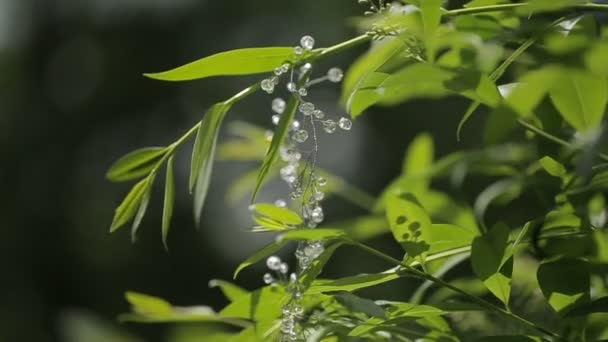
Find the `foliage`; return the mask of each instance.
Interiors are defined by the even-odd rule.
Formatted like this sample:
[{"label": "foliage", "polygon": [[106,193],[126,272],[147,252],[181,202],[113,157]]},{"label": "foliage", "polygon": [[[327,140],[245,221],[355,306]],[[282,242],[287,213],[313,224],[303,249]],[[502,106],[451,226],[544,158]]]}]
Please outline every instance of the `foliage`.
[{"label": "foliage", "polygon": [[[371,10],[356,23],[365,34],[337,45],[293,54],[293,48],[277,47],[238,50],[217,54],[166,72],[146,75],[159,80],[183,81],[223,75],[241,75],[271,72],[286,63],[294,69],[375,39],[369,51],[358,58],[346,74],[341,103],[354,119],[371,106],[395,106],[416,98],[464,97],[472,102],[457,129],[459,138],[468,134],[467,122],[481,106],[488,115],[481,135],[485,145],[435,159],[432,136],[423,133],[414,139],[406,154],[403,171],[377,199],[324,170],[318,170],[329,182],[327,195],[341,196],[369,213],[345,223],[333,222],[311,230],[295,207],[289,209],[263,203],[252,206],[256,232],[278,232],[277,240],[241,263],[234,275],[293,243],[321,241],[326,248],[298,276],[302,291],[301,334],[298,338],[313,341],[357,341],[361,340],[420,341],[490,341],[596,341],[608,339],[608,238],[605,194],[608,183],[605,112],[608,101],[608,30],[596,14],[608,10],[608,5],[576,0],[544,1],[471,0],[463,8],[451,9],[441,0],[402,1],[404,5],[362,0]],[[189,188],[194,197],[195,216],[199,222],[216,157],[225,160],[250,160],[262,166],[236,180],[227,197],[233,201],[252,192],[253,198],[268,179],[277,176],[280,151],[301,100],[295,95],[288,102],[269,145],[263,129],[238,122],[231,127],[236,138],[216,145],[219,129],[231,106],[261,88],[258,83],[212,107],[198,124],[171,145],[135,150],[116,162],[106,174],[114,182],[138,180],[118,208],[110,229],[114,232],[131,221],[133,238],[145,214],[158,170],[166,168],[162,237],[166,245],[175,194],[173,154],[195,135]],[[295,294],[285,283],[273,284],[250,292],[226,281],[215,281],[230,303],[218,313],[207,307],[181,308],[157,298],[135,293],[126,294],[134,312],[121,318],[141,322],[202,322],[210,327],[204,341],[234,341],[275,340],[281,336],[282,310]],[[392,269],[340,278],[318,278],[323,268],[338,248],[352,246],[386,262]],[[352,293],[406,277],[423,280],[416,291],[398,301],[365,298]],[[404,250],[397,259],[364,243],[369,239],[390,233]],[[485,180],[485,188],[458,198],[474,198],[469,204],[453,197],[464,190],[463,184],[474,176]],[[511,203],[532,195],[540,204],[523,213],[512,213]],[[471,335],[465,335],[467,318],[486,322]],[[453,278],[451,272],[456,266],[467,269],[467,278]],[[541,310],[546,319],[532,322],[528,317]],[[441,192],[439,184],[449,183],[454,193]],[[499,317],[509,328],[490,322],[490,317]],[[304,72],[299,85],[306,84],[309,75]]]}]

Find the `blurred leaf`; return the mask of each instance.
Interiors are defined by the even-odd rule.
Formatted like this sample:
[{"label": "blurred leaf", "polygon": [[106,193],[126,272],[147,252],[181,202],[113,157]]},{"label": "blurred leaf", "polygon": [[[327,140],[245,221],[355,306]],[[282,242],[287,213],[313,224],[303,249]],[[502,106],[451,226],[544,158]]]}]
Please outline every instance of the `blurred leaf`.
[{"label": "blurred leaf", "polygon": [[335,294],[334,293],[334,298],[343,305],[351,311],[363,313],[371,317],[386,318],[386,313],[382,307],[374,303],[374,301],[364,298],[362,298],[348,292],[340,292]]},{"label": "blurred leaf", "polygon": [[132,242],[136,242],[137,234],[138,230],[145,215],[148,207],[151,195],[152,190],[152,186],[155,178],[155,174],[150,174],[146,179],[149,184],[145,190],[140,203],[131,228],[131,238]]},{"label": "blurred leaf", "polygon": [[474,272],[484,283],[491,292],[507,306],[509,301],[511,290],[511,280],[513,269],[513,251],[508,245],[510,229],[504,224],[497,224],[485,235],[475,238],[472,245],[471,256],[471,261]]},{"label": "blurred leaf", "polygon": [[430,63],[434,63],[437,46],[437,32],[441,21],[443,0],[415,0],[412,2],[420,8],[420,9],[422,19],[424,36],[424,41],[426,52],[426,57]]},{"label": "blurred leaf", "polygon": [[[505,100],[505,104],[511,111],[519,116],[524,117],[532,116],[534,110],[548,93],[558,80],[561,69],[554,67],[545,67],[538,70],[531,71],[520,78],[516,83],[517,85],[512,88]],[[500,107],[496,110],[501,114],[505,112],[505,107]]]},{"label": "blurred leaf", "polygon": [[315,280],[307,291],[310,294],[343,291],[351,292],[360,289],[370,287],[388,282],[399,278],[398,274],[394,272],[385,272],[387,273],[371,274],[364,274],[348,277],[336,279],[323,279]]},{"label": "blurred leaf", "polygon": [[283,240],[278,242],[270,244],[259,250],[253,254],[240,264],[235,271],[233,278],[235,279],[242,270],[272,255],[286,245],[288,241],[287,240]]},{"label": "blurred leaf", "polygon": [[545,171],[551,175],[556,177],[560,177],[560,178],[566,175],[567,171],[563,165],[547,155],[539,160],[539,162],[542,167]]},{"label": "blurred leaf", "polygon": [[142,340],[127,333],[126,329],[118,328],[110,321],[103,320],[97,316],[85,311],[80,311],[70,310],[59,315],[59,329],[60,341],[67,342],[106,342],[110,341],[115,342],[142,342]]},{"label": "blurred leaf", "polygon": [[236,75],[244,75],[261,73],[273,71],[277,67],[290,60],[293,57],[294,51],[292,47],[269,47],[265,48],[250,48],[234,50],[220,53],[192,62],[174,69],[158,73],[148,73],[143,75],[153,79],[165,81],[185,81],[204,78],[213,76]]},{"label": "blurred leaf", "polygon": [[562,72],[550,91],[551,100],[567,122],[580,131],[587,131],[598,128],[602,120],[608,101],[608,81],[605,77],[592,74],[588,72],[569,70],[566,72]]},{"label": "blurred leaf", "polygon": [[163,211],[162,226],[162,239],[166,250],[168,250],[167,239],[171,224],[171,220],[173,213],[173,209],[175,197],[175,190],[173,164],[173,157],[170,157],[167,163],[166,174],[165,190]]},{"label": "blurred leaf", "polygon": [[480,338],[473,340],[476,342],[540,342],[544,341],[541,338],[521,335],[504,335],[502,336],[488,336]]},{"label": "blurred leaf", "polygon": [[152,171],[168,150],[164,147],[148,147],[133,151],[122,157],[111,166],[105,175],[109,180],[117,182],[127,181],[142,177],[146,175]]},{"label": "blurred leaf", "polygon": [[300,216],[295,212],[289,209],[285,208],[278,207],[273,204],[264,203],[254,204],[255,211],[259,214],[271,219],[282,223],[287,225],[291,225],[298,226],[303,224],[304,222]]},{"label": "blurred leaf", "polygon": [[[146,193],[152,185],[153,180],[153,176],[144,179],[137,183],[130,191],[123,201],[116,210],[110,230],[111,233],[115,231],[130,221],[135,216]],[[135,225],[134,231],[138,229]],[[145,206],[143,211],[145,213]]]},{"label": "blurred leaf", "polygon": [[478,231],[469,227],[464,227],[448,224],[431,224],[429,231],[429,238],[427,242],[430,246],[428,251],[429,255],[455,249],[462,247],[469,246],[478,234]]},{"label": "blurred leaf", "polygon": [[199,227],[202,211],[208,190],[211,177],[217,141],[221,124],[231,106],[224,103],[217,103],[208,110],[200,124],[195,141],[193,149],[189,182],[190,193],[194,192],[194,215],[197,226]]},{"label": "blurred leaf", "polygon": [[400,243],[407,253],[408,257],[414,258],[421,255],[421,260],[423,260],[430,247],[428,243],[430,235],[431,225],[431,220],[425,211],[411,195],[404,195],[400,197],[396,196],[390,196],[387,201],[387,218],[395,239]]},{"label": "blurred leaf", "polygon": [[286,230],[292,228],[293,228],[281,222],[271,219],[272,218],[254,216],[254,221],[260,226],[255,228],[254,227],[254,231],[279,231]]},{"label": "blurred leaf", "polygon": [[433,316],[439,316],[447,313],[442,310],[429,305],[423,305],[411,303],[396,302],[386,301],[377,301],[376,303],[383,306],[387,306],[385,310],[389,319],[393,319],[403,317],[412,317],[421,318]]},{"label": "blurred leaf", "polygon": [[363,216],[361,217],[357,217],[339,224],[334,224],[335,227],[346,231],[349,237],[357,241],[361,241],[368,240],[382,234],[386,233],[390,231],[389,225],[384,216]]},{"label": "blurred leaf", "polygon": [[608,64],[604,62],[608,59],[608,42],[601,42],[593,45],[585,54],[584,58],[587,68],[597,75],[608,75]]},{"label": "blurred leaf", "polygon": [[526,0],[527,6],[523,6],[517,9],[516,11],[521,14],[526,15],[530,15],[536,12],[549,11],[557,10],[563,8],[574,5],[578,4],[582,4],[588,2],[585,0]]},{"label": "blurred leaf", "polygon": [[212,288],[219,287],[222,292],[226,298],[232,302],[236,300],[240,297],[249,293],[248,291],[230,282],[223,280],[218,279],[214,279],[209,282],[209,287]]},{"label": "blurred leaf", "polygon": [[133,311],[138,313],[145,314],[164,314],[171,313],[172,309],[172,305],[164,299],[139,293],[133,292],[127,292],[125,296],[127,300],[132,306]]},{"label": "blurred leaf", "polygon": [[281,286],[267,286],[253,292],[241,296],[224,308],[219,314],[222,317],[248,319],[257,321],[261,320],[281,318],[281,311],[283,306],[289,301],[290,297]]},{"label": "blurred leaf", "polygon": [[219,325],[205,324],[180,324],[173,328],[167,339],[168,342],[200,342],[203,337],[206,342],[223,342],[230,341],[235,335],[235,333],[231,332],[224,327]]},{"label": "blurred leaf", "polygon": [[577,316],[586,316],[592,313],[608,313],[608,297],[601,297],[582,304],[571,310],[567,312],[566,316],[572,317]]},{"label": "blurred leaf", "polygon": [[509,3],[509,0],[473,0],[468,2],[463,6],[466,8],[470,8],[486,6],[508,3]]},{"label": "blurred leaf", "polygon": [[324,267],[333,255],[337,249],[343,245],[342,241],[326,244],[325,249],[321,255],[314,259],[310,265],[304,270],[300,276],[300,284],[305,288],[309,288],[310,286],[317,278],[322,271]]},{"label": "blurred leaf", "polygon": [[521,180],[517,178],[508,178],[497,181],[486,188],[480,193],[475,201],[474,208],[478,220],[484,227],[484,217],[486,212],[490,205],[501,200],[500,203],[504,204],[509,202],[520,195],[523,188],[523,184],[521,184]]},{"label": "blurred leaf", "polygon": [[302,228],[287,232],[278,236],[277,241],[303,240],[310,241],[340,239],[346,237],[346,231],[338,229],[318,228],[314,229]]},{"label": "blurred leaf", "polygon": [[[540,266],[537,272],[537,277],[540,288],[543,294],[553,308],[559,313],[563,315],[574,308],[584,303],[589,301],[590,277],[587,263],[580,260],[564,258],[552,261],[543,262]],[[568,281],[564,281],[564,277],[567,277]]]},{"label": "blurred leaf", "polygon": [[[425,174],[433,164],[434,156],[434,144],[432,136],[427,133],[421,133],[413,139],[408,148],[403,164],[402,173],[411,176],[417,176],[421,174]],[[427,188],[428,186],[428,181],[427,183],[422,187]]]},{"label": "blurred leaf", "polygon": [[277,127],[275,131],[269,148],[267,152],[262,165],[259,171],[257,181],[251,197],[251,202],[254,202],[259,191],[266,178],[279,157],[280,153],[280,148],[289,132],[293,120],[295,116],[299,101],[296,96],[292,96],[287,104],[285,111],[281,116]]}]

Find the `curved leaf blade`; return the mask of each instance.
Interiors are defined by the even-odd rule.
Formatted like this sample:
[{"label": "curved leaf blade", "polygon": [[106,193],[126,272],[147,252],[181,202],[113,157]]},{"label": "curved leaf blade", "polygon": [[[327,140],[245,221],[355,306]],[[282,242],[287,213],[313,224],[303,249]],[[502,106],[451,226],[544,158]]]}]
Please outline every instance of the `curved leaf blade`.
[{"label": "curved leaf blade", "polygon": [[286,245],[288,241],[284,240],[278,242],[272,243],[268,245],[257,251],[238,266],[234,273],[233,278],[236,279],[239,273],[246,268],[266,258],[267,257],[272,255]]},{"label": "curved leaf blade", "polygon": [[173,162],[173,156],[167,161],[164,201],[163,213],[162,222],[162,238],[163,244],[166,250],[168,250],[167,239],[168,234],[171,226],[171,220],[173,213],[173,209],[175,197],[174,171]]},{"label": "curved leaf blade", "polygon": [[137,233],[148,207],[150,198],[151,197],[152,187],[155,178],[155,174],[151,174],[147,179],[150,184],[145,191],[140,202],[139,207],[132,224],[131,232],[131,236],[132,242],[135,242],[137,237]]},{"label": "curved leaf blade", "polygon": [[154,169],[167,151],[166,147],[146,147],[131,152],[122,157],[113,164],[108,170],[106,174],[107,179],[116,182],[120,182],[132,180],[146,175]]},{"label": "curved leaf blade", "polygon": [[109,232],[113,232],[120,228],[130,221],[135,215],[146,192],[151,185],[150,178],[148,177],[135,184],[123,201],[116,210]]}]

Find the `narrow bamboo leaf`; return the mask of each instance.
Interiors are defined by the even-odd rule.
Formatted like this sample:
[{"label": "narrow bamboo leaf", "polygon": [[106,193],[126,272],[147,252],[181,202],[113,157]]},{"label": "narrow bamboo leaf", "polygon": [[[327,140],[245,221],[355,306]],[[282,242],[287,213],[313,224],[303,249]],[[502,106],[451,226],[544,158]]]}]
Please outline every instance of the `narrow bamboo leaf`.
[{"label": "narrow bamboo leaf", "polygon": [[325,249],[321,255],[314,259],[310,265],[302,274],[300,278],[300,282],[303,288],[308,288],[319,275],[322,271],[327,262],[329,261],[335,252],[339,247],[343,245],[343,242],[339,241],[332,243],[326,244]]},{"label": "narrow bamboo leaf", "polygon": [[162,238],[163,244],[166,250],[168,250],[167,239],[168,234],[171,226],[171,220],[173,213],[173,209],[175,197],[175,190],[173,164],[173,156],[167,161],[164,201],[163,213],[162,222]]},{"label": "narrow bamboo leaf", "polygon": [[214,280],[209,281],[209,287],[212,288],[219,287],[222,292],[226,298],[232,302],[236,300],[240,297],[249,293],[248,291],[230,282],[222,280],[216,279],[212,279]]},{"label": "narrow bamboo leaf", "polygon": [[567,171],[563,165],[547,155],[539,160],[539,163],[543,168],[546,172],[553,176],[558,177],[562,177],[566,175]]},{"label": "narrow bamboo leaf", "polygon": [[386,314],[383,308],[371,300],[357,296],[348,292],[339,292],[334,295],[335,299],[351,311],[363,313],[371,317],[386,318]]},{"label": "narrow bamboo leaf", "polygon": [[257,182],[252,194],[251,202],[254,202],[262,185],[278,158],[280,153],[280,148],[289,132],[293,119],[295,116],[299,101],[296,96],[292,96],[287,105],[285,112],[282,114],[276,130],[275,131],[270,145],[258,174]]},{"label": "narrow bamboo leaf", "polygon": [[262,217],[254,216],[254,221],[263,228],[267,230],[274,231],[281,231],[292,228],[283,223],[266,217]]},{"label": "narrow bamboo leaf", "polygon": [[398,274],[394,272],[385,272],[387,273],[371,274],[365,274],[337,279],[327,279],[315,280],[307,291],[310,294],[343,291],[351,292],[357,290],[382,284],[399,278]]},{"label": "narrow bamboo leaf", "polygon": [[[542,263],[537,272],[537,277],[540,288],[543,294],[553,308],[560,314],[565,315],[571,310],[589,301],[590,297],[590,276],[588,263],[577,259],[563,258],[556,260]],[[564,276],[567,276],[568,281],[564,281]]]},{"label": "narrow bamboo leaf", "polygon": [[170,313],[172,310],[172,305],[168,302],[161,298],[139,293],[130,291],[125,294],[126,300],[131,304],[134,312],[146,314],[161,314]]},{"label": "narrow bamboo leaf", "polygon": [[150,174],[147,178],[148,182],[147,188],[144,193],[140,202],[139,207],[132,224],[131,233],[131,238],[132,242],[135,242],[137,237],[137,233],[148,207],[152,191],[152,186],[154,182],[155,176],[154,174]]},{"label": "narrow bamboo leaf", "polygon": [[479,279],[483,281],[486,287],[499,299],[507,306],[509,301],[511,289],[511,280],[513,269],[513,254],[508,243],[510,230],[505,224],[496,224],[486,235],[478,237],[473,241],[471,253],[471,261],[473,270]]},{"label": "narrow bamboo leaf", "polygon": [[130,221],[135,215],[146,192],[151,185],[150,182],[150,178],[148,177],[137,183],[130,191],[123,201],[116,210],[110,229],[110,233],[115,231]]},{"label": "narrow bamboo leaf", "polygon": [[277,239],[278,241],[301,240],[313,241],[318,240],[328,240],[346,238],[346,231],[339,229],[329,229],[325,228],[311,229],[307,229],[303,228],[290,231],[281,235]]},{"label": "narrow bamboo leaf", "polygon": [[120,182],[132,180],[146,175],[154,169],[167,151],[166,147],[148,147],[133,151],[122,157],[112,165],[106,173],[106,177],[111,181]]},{"label": "narrow bamboo leaf", "polygon": [[300,225],[304,223],[301,217],[295,212],[289,209],[285,208],[278,207],[273,204],[264,203],[254,204],[255,210],[258,214],[268,217],[273,220],[289,225]]},{"label": "narrow bamboo leaf", "polygon": [[191,166],[190,181],[190,191],[194,191],[194,215],[197,226],[200,226],[200,222],[202,211],[210,183],[218,136],[221,125],[230,106],[223,103],[220,103],[213,106],[207,113],[202,121],[198,131],[193,151]]},{"label": "narrow bamboo leaf", "polygon": [[428,305],[423,305],[412,303],[397,302],[387,301],[376,301],[376,303],[382,306],[386,306],[385,310],[389,319],[393,319],[403,317],[410,317],[421,318],[435,316],[440,316],[448,313],[438,308]]},{"label": "narrow bamboo leaf", "polygon": [[565,120],[578,130],[584,132],[598,128],[603,118],[608,100],[608,80],[603,76],[599,75],[595,75],[589,72],[569,70],[570,71],[560,73],[558,80],[552,87],[550,91],[550,96],[553,103]]},{"label": "narrow bamboo leaf", "polygon": [[412,195],[407,194],[402,196],[391,195],[387,201],[387,211],[386,215],[394,237],[402,246],[407,253],[408,257],[416,257],[421,256],[421,260],[423,260],[430,247],[428,243],[429,239],[429,232],[431,228],[431,222],[430,218],[426,212]]},{"label": "narrow bamboo leaf", "polygon": [[278,242],[272,243],[259,250],[252,255],[239,265],[235,271],[233,278],[236,279],[239,273],[246,268],[272,255],[286,245],[288,241],[284,240]]},{"label": "narrow bamboo leaf", "polygon": [[252,48],[240,49],[219,53],[187,64],[174,69],[158,73],[148,73],[143,75],[150,78],[165,81],[185,81],[215,76],[257,74],[272,71],[277,67],[290,60],[293,56],[293,47],[267,47],[265,48]]}]

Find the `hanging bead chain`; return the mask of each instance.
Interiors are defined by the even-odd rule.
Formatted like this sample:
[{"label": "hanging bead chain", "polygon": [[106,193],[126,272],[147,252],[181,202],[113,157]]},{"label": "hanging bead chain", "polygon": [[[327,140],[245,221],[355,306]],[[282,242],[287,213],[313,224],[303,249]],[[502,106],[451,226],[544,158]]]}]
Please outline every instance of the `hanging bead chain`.
[{"label": "hanging bead chain", "polygon": [[[338,128],[348,132],[352,127],[352,121],[344,116],[336,121],[327,117],[325,112],[306,99],[312,86],[325,82],[338,83],[343,79],[344,73],[340,68],[330,68],[324,76],[310,80],[298,88],[298,82],[313,69],[312,63],[303,64],[298,71],[294,70],[294,66],[286,63],[275,69],[273,75],[261,82],[261,89],[271,95],[280,83],[281,77],[288,74],[289,78],[286,87],[287,91],[299,100],[298,112],[300,117],[292,122],[290,131],[280,150],[280,155],[284,165],[280,170],[281,179],[287,183],[291,190],[289,197],[290,201],[299,202],[300,212],[308,228],[315,228],[325,219],[321,202],[326,195],[321,189],[327,185],[327,180],[317,173],[318,139],[318,132],[322,130],[328,134],[336,132]],[[303,340],[301,327],[299,323],[304,313],[301,301],[305,289],[298,279],[323,252],[325,248],[322,241],[301,242],[295,253],[297,261],[296,270],[287,276],[290,267],[277,256],[270,256],[266,261],[267,266],[272,273],[266,273],[263,278],[264,282],[269,285],[284,285],[291,295],[290,300],[282,310],[281,337],[282,342]],[[286,101],[278,96],[272,102],[272,111],[271,122],[277,126],[286,108]],[[303,36],[300,41],[300,45],[294,48],[294,53],[297,59],[314,48],[315,40],[310,36]],[[287,200],[277,199],[274,204],[278,207],[287,207]],[[313,147],[307,150],[302,148],[308,141]]]}]

